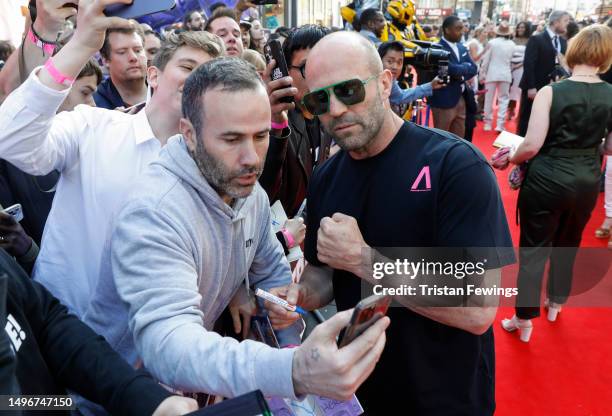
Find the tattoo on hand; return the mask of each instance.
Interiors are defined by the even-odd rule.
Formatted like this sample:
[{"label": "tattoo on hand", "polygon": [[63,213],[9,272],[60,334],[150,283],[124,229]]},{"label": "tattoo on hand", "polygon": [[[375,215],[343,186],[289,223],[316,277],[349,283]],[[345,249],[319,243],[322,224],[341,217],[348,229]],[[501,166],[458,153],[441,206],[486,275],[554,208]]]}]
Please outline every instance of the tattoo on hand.
[{"label": "tattoo on hand", "polygon": [[318,348],[315,348],[311,349],[311,357],[315,362],[319,362],[318,361],[320,357],[320,354],[318,350]]}]

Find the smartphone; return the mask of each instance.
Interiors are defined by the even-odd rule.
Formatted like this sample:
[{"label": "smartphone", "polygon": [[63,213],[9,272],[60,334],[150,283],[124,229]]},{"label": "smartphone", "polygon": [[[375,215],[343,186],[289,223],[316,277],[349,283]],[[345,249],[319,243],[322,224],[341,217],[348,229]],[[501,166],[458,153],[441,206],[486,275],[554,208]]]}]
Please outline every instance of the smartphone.
[{"label": "smartphone", "polygon": [[24,217],[22,209],[22,207],[20,204],[16,204],[2,210],[2,212],[12,216],[15,221],[18,222],[22,221]]},{"label": "smartphone", "polygon": [[340,337],[339,346],[341,348],[347,345],[364,332],[378,320],[386,315],[389,306],[391,302],[391,296],[373,295],[359,302],[355,308],[348,327],[344,331],[343,335]]},{"label": "smartphone", "polygon": [[278,0],[251,0],[252,3],[256,5],[275,5],[279,3]]},{"label": "smartphone", "polygon": [[106,7],[104,11],[106,16],[115,16],[127,19],[131,19],[155,13],[173,9],[176,5],[175,0],[133,0],[132,4],[114,4]]},{"label": "smartphone", "polygon": [[[276,63],[276,67],[272,70],[271,76],[272,80],[276,80],[285,77],[289,76],[288,69],[284,55],[282,49],[282,45],[277,39],[273,39],[268,41],[264,47],[264,55],[268,64],[273,58]],[[285,103],[290,103],[294,101],[293,97],[284,97],[279,100]]]}]

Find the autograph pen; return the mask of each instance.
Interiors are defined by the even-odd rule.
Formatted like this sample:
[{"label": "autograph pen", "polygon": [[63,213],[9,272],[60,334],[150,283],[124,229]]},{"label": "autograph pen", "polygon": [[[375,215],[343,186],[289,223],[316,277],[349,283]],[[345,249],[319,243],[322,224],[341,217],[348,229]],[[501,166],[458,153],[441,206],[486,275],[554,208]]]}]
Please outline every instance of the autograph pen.
[{"label": "autograph pen", "polygon": [[259,288],[255,290],[255,295],[261,298],[270,302],[278,305],[285,308],[286,310],[304,315],[307,314],[305,310],[299,306],[289,304],[287,301],[276,296]]}]

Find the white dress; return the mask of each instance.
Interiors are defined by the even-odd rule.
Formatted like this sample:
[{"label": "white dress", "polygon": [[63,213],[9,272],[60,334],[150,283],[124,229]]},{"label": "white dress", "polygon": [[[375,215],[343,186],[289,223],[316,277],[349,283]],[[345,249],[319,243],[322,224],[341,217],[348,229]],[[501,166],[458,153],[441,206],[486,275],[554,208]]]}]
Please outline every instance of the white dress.
[{"label": "white dress", "polygon": [[[484,50],[484,46],[477,38],[473,38],[464,44],[464,45],[469,51],[472,44],[475,44],[477,47],[477,55],[481,55]],[[479,82],[478,75],[474,76],[468,83],[474,91],[478,91],[478,86]],[[482,56],[479,60],[475,60],[474,62],[480,69],[480,64],[482,60]]]},{"label": "white dress", "polygon": [[512,76],[513,80],[510,92],[510,100],[516,101],[520,101],[521,97],[521,90],[519,86],[523,73],[524,69],[522,65],[524,58],[525,50],[527,45],[516,45],[514,53],[512,59],[512,64],[522,64],[519,68],[512,70]]}]

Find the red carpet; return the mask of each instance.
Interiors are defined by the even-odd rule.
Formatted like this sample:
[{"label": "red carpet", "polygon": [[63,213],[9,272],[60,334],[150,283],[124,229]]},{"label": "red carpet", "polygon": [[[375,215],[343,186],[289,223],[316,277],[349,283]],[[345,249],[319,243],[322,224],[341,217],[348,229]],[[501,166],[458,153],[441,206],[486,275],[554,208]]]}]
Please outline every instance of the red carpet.
[{"label": "red carpet", "polygon": [[[511,317],[514,309],[506,307],[499,310],[495,323],[497,372],[496,377],[497,416],[533,415],[561,415],[565,416],[608,415],[612,414],[612,338],[612,308],[566,308],[555,323],[548,322],[545,317],[534,321],[534,330],[530,343],[526,344],[520,341],[516,333],[507,333],[500,328],[499,321],[504,317]],[[519,232],[515,219],[517,192],[510,189],[507,182],[508,171],[496,171],[515,247],[518,243]],[[603,222],[603,192],[583,236],[582,247],[606,247],[607,241],[594,238],[594,230]],[[495,150],[491,145],[498,132],[482,132],[482,123],[479,122],[475,133],[474,142],[488,158]],[[514,124],[508,124],[509,131],[514,131]],[[612,289],[608,294],[612,297]]]}]

